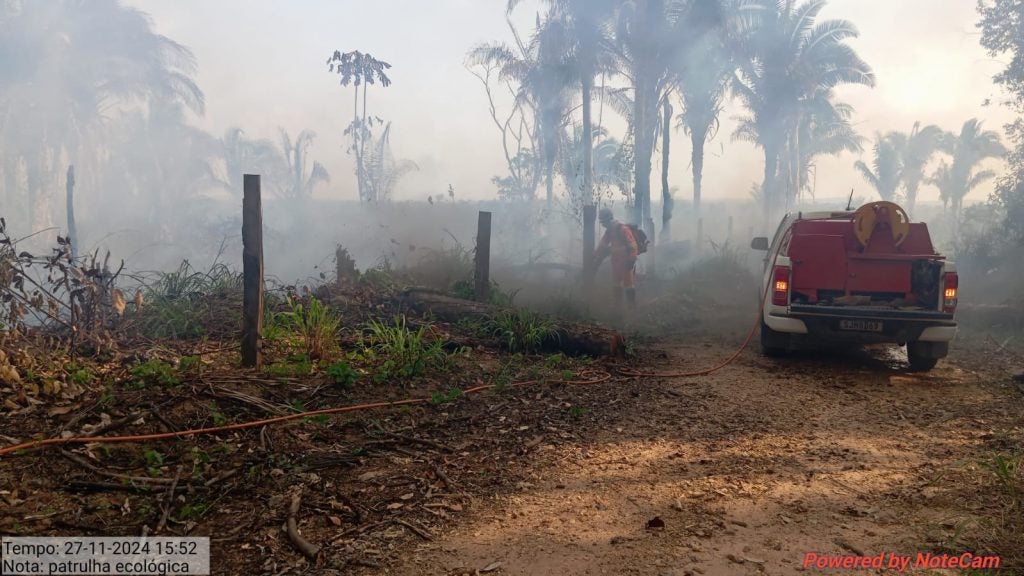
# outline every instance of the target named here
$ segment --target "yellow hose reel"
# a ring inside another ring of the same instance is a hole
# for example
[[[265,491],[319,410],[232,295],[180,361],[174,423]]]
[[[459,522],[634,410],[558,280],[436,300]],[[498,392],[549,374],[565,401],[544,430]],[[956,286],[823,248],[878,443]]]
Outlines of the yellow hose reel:
[[[853,216],[853,224],[856,237],[862,246],[867,247],[871,237],[878,225],[888,224],[896,247],[900,246],[907,237],[910,230],[910,218],[904,209],[895,203],[887,201],[879,201],[866,204],[857,209]]]

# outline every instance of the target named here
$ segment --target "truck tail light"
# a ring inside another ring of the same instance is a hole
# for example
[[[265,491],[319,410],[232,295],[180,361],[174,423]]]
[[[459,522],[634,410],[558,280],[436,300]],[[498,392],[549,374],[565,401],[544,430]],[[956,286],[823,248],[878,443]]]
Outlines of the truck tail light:
[[[957,307],[958,293],[958,275],[955,273],[947,273],[944,275],[943,290],[943,311],[946,313],[954,313]]]
[[[790,276],[790,269],[785,266],[776,266],[773,271],[772,284],[772,305],[786,306],[789,302]]]

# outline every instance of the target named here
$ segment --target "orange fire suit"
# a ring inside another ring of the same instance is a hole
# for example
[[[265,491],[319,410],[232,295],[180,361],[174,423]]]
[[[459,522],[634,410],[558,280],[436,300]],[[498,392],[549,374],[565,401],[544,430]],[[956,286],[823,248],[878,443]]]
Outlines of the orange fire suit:
[[[599,244],[595,254],[599,260],[610,255],[612,276],[616,288],[623,289],[633,289],[635,282],[635,265],[638,255],[638,246],[634,235],[629,226],[617,221],[612,221],[606,230]]]

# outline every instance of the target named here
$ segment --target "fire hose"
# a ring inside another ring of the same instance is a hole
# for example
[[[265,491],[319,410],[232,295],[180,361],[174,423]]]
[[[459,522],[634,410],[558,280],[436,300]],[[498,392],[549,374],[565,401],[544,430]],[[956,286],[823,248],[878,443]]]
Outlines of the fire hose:
[[[367,403],[301,412],[265,419],[227,425],[141,435],[52,438],[35,440],[0,448],[0,457],[29,449],[57,445],[100,443],[124,443],[171,439],[253,428],[314,416],[335,414],[408,405],[432,403],[432,398],[419,397],[387,402]],[[736,360],[746,348],[761,323],[765,300],[771,285],[767,282],[760,301],[757,318],[740,347],[730,356],[712,367],[699,370],[679,372],[650,372],[622,369],[616,371],[619,375],[636,378],[683,378],[709,375],[729,365]],[[580,379],[560,382],[569,385],[586,385],[602,383],[611,379],[613,374],[598,370],[585,370],[578,373]],[[485,384],[462,390],[460,395],[469,395],[500,387],[496,384]],[[540,383],[539,379],[510,383],[504,387],[520,387]]]

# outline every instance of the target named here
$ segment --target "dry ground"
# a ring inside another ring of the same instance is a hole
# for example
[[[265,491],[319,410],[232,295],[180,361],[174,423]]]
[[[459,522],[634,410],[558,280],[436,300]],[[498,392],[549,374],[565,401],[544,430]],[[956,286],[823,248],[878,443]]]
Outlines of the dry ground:
[[[906,373],[899,353],[885,348],[851,353],[809,353],[783,360],[768,360],[748,351],[736,364],[710,377],[688,380],[609,383],[618,390],[614,401],[587,405],[586,424],[578,427],[580,442],[541,447],[516,490],[479,501],[471,514],[438,539],[401,554],[401,561],[385,573],[409,575],[461,574],[489,568],[507,575],[716,575],[797,573],[806,552],[869,554],[969,549],[952,538],[959,528],[970,536],[971,487],[960,484],[961,475],[989,450],[1004,450],[1008,442],[1020,448],[1024,430],[1024,396],[986,358],[967,353],[927,374]],[[661,369],[686,369],[728,351],[725,347],[670,347]],[[654,517],[664,521],[664,528],[646,528]]]
[[[885,348],[864,351],[803,353],[784,360],[768,360],[749,349],[732,365],[709,377],[680,380],[617,378],[595,385],[565,385],[562,374],[602,369],[614,374],[621,365],[526,358],[513,367],[515,381],[542,375],[546,382],[423,404],[162,443],[99,445],[75,451],[93,464],[91,470],[50,450],[0,459],[0,535],[130,535],[154,530],[165,517],[164,535],[212,536],[215,574],[358,574],[443,575],[486,573],[509,575],[579,575],[796,574],[805,553],[963,551],[986,539],[986,528],[972,519],[993,515],[991,485],[977,463],[992,452],[1019,453],[1024,435],[1024,393],[1009,380],[1007,358],[980,344],[966,348],[928,374],[907,373],[902,356]],[[0,434],[25,438],[78,418],[72,429],[147,408],[142,418],[127,423],[116,433],[139,433],[262,417],[300,401],[308,408],[435,393],[498,379],[513,358],[480,348],[457,372],[404,389],[376,388],[339,389],[319,380],[273,379],[251,374],[202,377],[154,395],[152,390],[122,390],[114,404],[88,405],[72,413],[28,413],[3,418]],[[652,343],[631,364],[644,369],[681,370],[703,367],[733,351],[735,337],[704,344]],[[303,559],[282,530],[293,493],[303,496],[297,524],[305,537],[322,548],[317,560]],[[174,499],[167,499],[168,483],[180,466],[182,480]],[[128,482],[101,474],[133,475]]]

